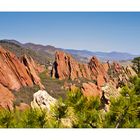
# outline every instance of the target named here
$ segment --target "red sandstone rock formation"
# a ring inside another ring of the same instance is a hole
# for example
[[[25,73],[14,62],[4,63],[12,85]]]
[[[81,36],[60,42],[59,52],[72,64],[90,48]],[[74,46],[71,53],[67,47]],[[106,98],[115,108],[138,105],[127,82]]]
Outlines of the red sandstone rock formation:
[[[31,68],[35,70],[37,74],[40,73],[44,72],[45,70],[45,65],[41,65],[36,62],[31,58],[33,57],[27,57],[25,54],[21,59],[21,60],[24,64],[25,65],[26,65],[26,60],[28,64],[29,65],[33,67]],[[23,61],[24,59],[25,61]]]
[[[29,59],[25,56],[22,58],[23,62],[23,63],[12,53],[10,51],[3,49],[0,45],[0,106],[1,108],[5,108],[12,109],[13,107],[14,96],[10,90],[18,90],[23,86],[28,86],[32,87],[34,84],[39,85],[41,89],[44,89],[44,87],[41,83],[37,73],[42,69],[37,69],[37,66],[31,57]]]
[[[104,86],[104,85],[106,81],[104,76],[100,74],[101,75],[97,75],[97,86],[100,87]]]
[[[106,74],[106,72],[103,66],[103,64],[101,64],[99,60],[95,57],[92,57],[89,63],[89,68],[90,66],[92,73],[93,71],[93,74],[97,76],[98,74],[101,75],[105,76]]]
[[[103,86],[106,81],[107,83],[107,76],[108,78],[107,72],[104,67],[102,63],[100,63],[100,62],[96,57],[92,57],[92,58],[89,63],[89,66],[93,74],[96,78],[98,87],[99,87]]]
[[[113,62],[114,70],[119,73],[122,69],[122,66],[119,64],[115,62]]]
[[[92,96],[96,97],[97,96],[101,97],[101,91],[96,84],[92,83],[93,82],[89,82],[87,83],[83,83],[82,86],[81,90],[85,97],[86,96],[87,97]]]
[[[106,72],[108,72],[108,71],[110,68],[109,61],[106,62],[108,63],[103,63],[103,66]]]
[[[0,81],[1,84],[9,89],[13,90],[17,90],[21,88],[23,86],[33,86],[33,82],[31,78],[27,72],[26,68],[25,67],[19,60],[15,55],[8,51],[3,49],[4,48],[0,47],[0,78],[1,76]]]
[[[41,81],[37,73],[38,71],[37,65],[31,57],[29,59],[25,54],[21,59],[22,63],[26,66],[28,74],[29,74],[34,84],[39,85],[40,89],[45,89],[45,88],[41,83]]]
[[[93,57],[90,62],[89,64],[83,64],[79,63],[71,56],[63,52],[59,51],[57,51],[55,55],[55,59],[54,66],[52,72],[52,77],[55,78],[59,78],[60,80],[65,79],[71,79],[73,80],[79,78],[84,78],[90,80],[94,80],[99,79],[102,83],[106,81],[105,80],[106,72],[103,66],[97,59],[98,58]],[[97,76],[100,75],[99,77]]]
[[[0,49],[0,82],[1,84],[11,90],[17,90],[21,88],[23,86],[33,86],[33,84],[39,85],[41,89],[44,88],[40,81],[40,78],[39,78],[35,69],[36,66],[35,63],[32,58],[30,58],[28,59],[25,55],[22,59],[23,64],[20,61],[14,54],[7,50],[4,50],[1,46]]]
[[[0,85],[0,108],[2,108],[12,110],[13,108],[13,102],[15,98],[11,91],[9,90],[1,84]]]
[[[70,79],[74,80],[75,78],[82,77],[82,76],[79,65],[70,55],[66,54],[63,52],[59,52],[58,50],[55,55],[55,60],[54,67],[52,73],[52,77],[56,78],[54,77],[61,79],[59,80],[66,79]]]
[[[80,65],[80,69],[82,74],[82,78],[83,77],[90,80],[95,78],[94,75],[92,75],[91,71],[88,65],[86,64],[78,64]]]
[[[118,88],[121,85],[127,83],[129,79],[129,77],[134,76],[136,75],[132,68],[128,67],[126,67],[126,68],[115,62],[111,63],[108,62],[103,64],[95,57],[92,57],[89,63],[87,64],[83,64],[79,63],[71,56],[70,55],[60,51],[57,51],[55,56],[55,60],[54,65],[52,72],[52,76],[55,78],[59,78],[60,80],[65,79],[69,79],[74,80],[80,78],[85,78],[85,79],[93,81],[93,79],[96,83],[95,84],[90,82],[84,83],[83,82],[82,88],[82,92],[83,92],[85,96],[94,95],[92,96],[100,95],[102,87],[103,87],[108,83],[113,83],[114,87]]]

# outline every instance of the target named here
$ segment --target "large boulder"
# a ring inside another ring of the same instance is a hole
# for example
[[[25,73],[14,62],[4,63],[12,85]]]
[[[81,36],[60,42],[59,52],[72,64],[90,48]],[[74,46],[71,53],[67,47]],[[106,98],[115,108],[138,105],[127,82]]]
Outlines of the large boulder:
[[[34,108],[45,109],[50,110],[50,106],[55,104],[56,103],[56,99],[55,99],[48,94],[47,91],[43,90],[39,90],[38,92],[34,93],[33,97],[33,101],[31,103],[31,107]]]

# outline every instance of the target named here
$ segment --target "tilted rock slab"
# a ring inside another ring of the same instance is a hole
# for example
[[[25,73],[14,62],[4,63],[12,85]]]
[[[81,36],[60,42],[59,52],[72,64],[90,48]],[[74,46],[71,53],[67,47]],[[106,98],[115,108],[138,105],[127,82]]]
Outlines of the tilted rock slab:
[[[40,89],[44,89],[46,88],[42,85],[39,75],[38,77],[37,69],[38,71],[37,66],[37,65],[31,57],[28,58],[25,54],[21,59],[22,63],[24,64],[27,69],[27,71],[30,76],[31,77],[34,84],[39,85]]]
[[[28,86],[32,87],[34,84],[38,85],[43,88],[43,86],[40,81],[40,79],[37,74],[33,66],[30,62],[26,56],[27,66],[23,65],[25,64],[21,62],[20,61],[14,54],[9,51],[4,49],[0,46],[0,79],[0,83],[5,87],[6,87],[11,90],[18,90],[23,86]]]
[[[0,49],[0,78],[1,76],[0,81],[1,84],[9,89],[13,90],[17,90],[21,88],[23,86],[33,86],[33,82],[31,78],[27,72],[26,68],[19,60],[16,56],[9,51],[8,50],[4,50],[1,46]]]

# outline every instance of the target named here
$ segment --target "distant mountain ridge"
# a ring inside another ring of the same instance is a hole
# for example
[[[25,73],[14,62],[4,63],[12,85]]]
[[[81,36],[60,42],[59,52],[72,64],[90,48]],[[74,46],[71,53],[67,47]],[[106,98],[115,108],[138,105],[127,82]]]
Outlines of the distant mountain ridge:
[[[27,47],[24,47],[24,44],[21,43],[14,40],[11,41],[7,40],[0,40],[0,44],[4,49],[8,50],[13,53],[19,58],[20,58],[24,55],[26,55],[30,57],[30,56],[36,61],[40,64],[46,65],[46,66],[51,64],[49,63],[54,61],[51,59],[53,58],[49,57],[49,54],[42,52],[44,51],[40,52],[39,52],[35,50],[31,49]]]
[[[77,60],[84,62],[88,62],[88,61],[92,56],[96,56],[97,57],[102,61],[109,61],[107,60],[114,61],[123,61],[121,60],[126,61],[131,60],[135,57],[139,56],[140,55],[135,55],[123,52],[94,52],[86,50],[82,50],[70,49],[57,48],[53,46],[49,45],[44,45],[32,43],[20,43],[19,41],[15,40],[10,40],[4,39],[6,40],[1,40],[0,42],[5,41],[7,42],[16,44],[22,47],[31,49],[43,55],[46,55],[52,59],[54,59],[54,55],[57,50],[61,50],[65,52],[69,53],[74,56]]]
[[[88,58],[92,58],[90,57],[95,56],[99,58],[101,60],[106,61],[108,60],[113,61],[117,60],[115,61],[128,60],[132,60],[133,58],[138,56],[139,55],[135,55],[123,52],[95,52],[84,50],[78,50],[70,49],[66,49],[65,51],[71,54],[76,55],[83,56]]]

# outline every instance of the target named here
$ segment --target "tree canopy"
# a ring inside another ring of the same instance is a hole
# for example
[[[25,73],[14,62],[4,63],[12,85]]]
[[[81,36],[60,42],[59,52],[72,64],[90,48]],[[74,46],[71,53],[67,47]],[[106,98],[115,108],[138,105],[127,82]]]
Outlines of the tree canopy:
[[[137,57],[132,60],[134,70],[138,73],[136,74],[140,74],[140,57]]]

